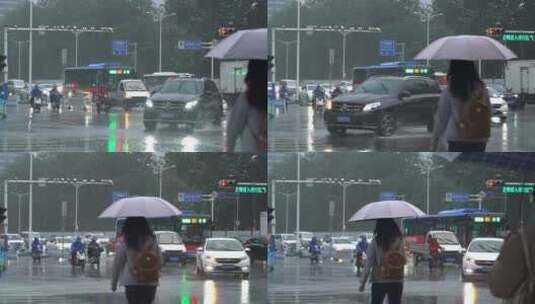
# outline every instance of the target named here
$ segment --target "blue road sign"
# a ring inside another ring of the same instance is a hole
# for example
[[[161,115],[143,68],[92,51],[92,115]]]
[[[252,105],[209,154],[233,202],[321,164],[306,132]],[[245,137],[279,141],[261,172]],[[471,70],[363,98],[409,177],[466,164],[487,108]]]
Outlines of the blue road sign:
[[[399,196],[398,195],[396,192],[381,192],[379,196],[379,200],[381,201],[392,200],[397,200]]]
[[[466,193],[459,193],[447,192],[446,195],[446,201],[451,202],[468,202],[470,199],[470,194]]]
[[[196,213],[192,210],[186,209],[182,209],[180,210],[182,213],[182,215],[192,215]]]
[[[128,56],[128,41],[126,40],[113,40],[112,43],[112,52],[113,56]]]
[[[202,201],[202,193],[178,193],[178,201],[181,203],[197,203]]]
[[[179,39],[177,48],[181,50],[198,50],[202,49],[202,41],[198,40],[180,40]]]
[[[115,202],[121,199],[129,197],[128,196],[128,192],[124,191],[113,191],[112,194],[112,202]]]
[[[381,40],[379,50],[380,56],[389,57],[393,57],[395,56],[395,52],[396,44],[394,40]]]

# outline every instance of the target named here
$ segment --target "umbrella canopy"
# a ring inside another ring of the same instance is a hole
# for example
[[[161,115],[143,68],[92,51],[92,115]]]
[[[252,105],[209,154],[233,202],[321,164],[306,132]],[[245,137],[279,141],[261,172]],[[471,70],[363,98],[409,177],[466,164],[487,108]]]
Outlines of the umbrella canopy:
[[[99,216],[99,218],[110,218],[133,217],[158,218],[177,216],[183,213],[181,211],[167,201],[157,197],[139,197],[135,197],[125,198],[117,201],[104,210]]]
[[[253,59],[262,60],[267,60],[268,56],[267,28],[261,28],[263,29],[243,30],[239,31],[226,38],[214,47],[205,57],[226,60],[249,60]]]
[[[488,60],[510,60],[518,57],[508,48],[496,40],[485,36],[467,35],[461,35],[459,36],[449,36],[438,39],[421,51],[414,59],[417,60],[465,60],[469,61]]]
[[[426,214],[415,206],[407,202],[403,201],[392,200],[390,201],[385,201],[373,202],[366,205],[357,211],[349,220],[349,222],[362,221],[382,219],[389,218],[393,219],[400,218],[406,218],[422,216]]]
[[[482,162],[494,167],[522,172],[526,174],[531,174],[535,169],[535,156],[533,153],[515,152],[502,153],[498,152],[477,153],[473,152],[466,152],[462,153],[458,152],[452,152],[448,153],[437,153],[435,154],[451,162],[456,161]]]

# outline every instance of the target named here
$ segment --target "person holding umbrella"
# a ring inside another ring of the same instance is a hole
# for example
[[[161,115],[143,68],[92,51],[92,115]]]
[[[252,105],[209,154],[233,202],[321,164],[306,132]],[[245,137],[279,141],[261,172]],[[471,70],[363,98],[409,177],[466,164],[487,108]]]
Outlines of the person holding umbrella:
[[[447,140],[448,144],[448,151],[453,152],[484,152],[490,135],[491,127],[491,106],[489,94],[485,85],[478,75],[474,62],[462,60],[451,60],[448,76],[448,87],[443,91],[435,117],[435,123],[433,135],[432,151],[437,151],[439,142],[443,139]]]
[[[161,264],[160,252],[157,240],[147,221],[147,218],[166,218],[182,215],[181,211],[167,201],[157,197],[130,197],[116,201],[100,214],[98,218],[126,218],[122,231],[122,241],[118,243],[113,268],[111,284],[111,291],[116,292],[119,279],[125,287],[125,292],[128,303],[151,304],[154,300],[159,280]]]
[[[359,289],[360,293],[364,291],[367,282],[369,277],[372,284],[371,292],[372,304],[382,304],[385,297],[388,296],[389,304],[400,304],[402,298],[405,260],[403,241],[401,232],[394,219],[416,217],[426,215],[419,208],[405,201],[394,200],[386,201],[372,202],[359,209],[349,220],[349,222],[354,222],[376,220],[375,237],[368,247],[366,254],[367,258],[363,277]]]
[[[403,242],[400,229],[393,219],[380,219],[376,221],[375,236],[366,252],[367,258],[365,265],[364,274],[358,291],[363,292],[369,277],[372,285],[371,290],[371,304],[382,304],[385,297],[388,297],[388,303],[393,304],[401,304],[403,287],[404,267],[406,261],[403,252]]]
[[[432,142],[432,150],[437,151],[440,143],[447,141],[449,152],[484,152],[491,132],[491,108],[489,96],[485,84],[480,80],[481,69],[478,74],[474,61],[478,61],[480,66],[483,60],[505,61],[518,58],[511,50],[496,40],[486,36],[470,35],[461,35],[457,36],[449,36],[438,39],[421,51],[414,59],[419,60],[451,60],[448,76],[448,88],[443,91],[435,118],[434,132]]]

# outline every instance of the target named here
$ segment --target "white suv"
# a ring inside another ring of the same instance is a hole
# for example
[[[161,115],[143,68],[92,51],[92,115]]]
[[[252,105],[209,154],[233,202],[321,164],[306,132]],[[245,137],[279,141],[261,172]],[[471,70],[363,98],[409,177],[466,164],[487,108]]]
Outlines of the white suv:
[[[216,273],[230,273],[241,274],[244,279],[248,278],[250,270],[250,259],[247,253],[248,249],[245,249],[241,243],[237,240],[232,238],[209,238],[205,240],[204,245],[198,249],[197,253],[196,266],[197,273],[200,275]]]

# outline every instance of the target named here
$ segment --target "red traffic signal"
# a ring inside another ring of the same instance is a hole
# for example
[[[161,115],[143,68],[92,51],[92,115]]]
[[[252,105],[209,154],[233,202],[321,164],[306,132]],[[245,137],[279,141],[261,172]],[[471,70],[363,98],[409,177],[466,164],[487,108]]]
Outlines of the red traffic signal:
[[[485,184],[486,188],[491,189],[496,188],[502,186],[503,186],[503,180],[491,179],[490,179],[485,182]]]
[[[491,28],[487,28],[486,32],[487,36],[494,37],[500,36],[503,35],[504,31],[504,29],[500,27],[489,27]]]
[[[221,189],[226,189],[233,188],[236,184],[236,182],[237,181],[228,179],[218,180],[218,187]]]
[[[222,27],[218,29],[218,34],[220,38],[225,38],[233,34],[236,30],[234,27]]]

